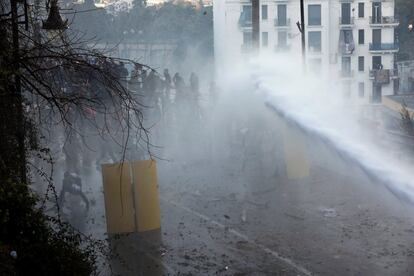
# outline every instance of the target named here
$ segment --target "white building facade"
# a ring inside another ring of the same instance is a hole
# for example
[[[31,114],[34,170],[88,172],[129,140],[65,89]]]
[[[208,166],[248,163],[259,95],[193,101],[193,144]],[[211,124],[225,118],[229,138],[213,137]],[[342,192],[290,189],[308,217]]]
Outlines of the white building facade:
[[[331,79],[336,79],[342,88],[344,95],[362,103],[380,103],[382,96],[394,94],[394,82],[398,77],[394,68],[394,58],[399,49],[394,32],[399,23],[394,16],[394,0],[305,0],[306,60],[308,70],[317,73],[328,73]],[[251,0],[215,0],[214,5],[214,16],[215,48],[216,60],[230,62],[235,59],[241,59],[248,53],[252,46],[251,34],[252,30],[251,11]],[[301,53],[301,36],[296,24],[300,19],[300,0],[260,0],[260,43],[261,51],[268,51]]]

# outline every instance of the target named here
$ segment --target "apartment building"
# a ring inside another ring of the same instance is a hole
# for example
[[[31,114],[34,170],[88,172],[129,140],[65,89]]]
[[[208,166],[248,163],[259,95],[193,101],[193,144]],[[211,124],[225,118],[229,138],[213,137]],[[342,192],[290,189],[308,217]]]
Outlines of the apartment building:
[[[394,0],[305,0],[306,58],[307,70],[318,74],[325,73],[340,87],[344,96],[354,99],[362,103],[380,103],[383,95],[394,95],[394,82],[398,77],[394,68],[394,58],[399,48],[393,32],[400,22],[394,16]],[[216,0],[214,4],[214,11],[215,51],[217,60],[231,63],[233,59],[242,59],[248,54],[252,46],[252,31],[251,0]],[[267,51],[301,53],[301,38],[299,30],[296,24],[300,19],[300,0],[260,0],[260,23],[261,51]]]

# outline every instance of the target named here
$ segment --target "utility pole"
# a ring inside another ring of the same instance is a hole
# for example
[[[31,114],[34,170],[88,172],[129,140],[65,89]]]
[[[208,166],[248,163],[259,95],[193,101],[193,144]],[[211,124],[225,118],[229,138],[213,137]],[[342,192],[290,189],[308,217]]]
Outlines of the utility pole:
[[[299,20],[296,24],[301,34],[301,39],[302,53],[302,57],[303,69],[305,73],[306,71],[306,53],[305,32],[305,28],[304,9],[304,0],[300,0],[300,23]]]
[[[301,20],[300,28],[301,34],[302,53],[302,60],[304,68],[305,71],[306,69],[306,53],[305,34],[305,27],[304,8],[304,0],[300,0],[300,4]]]
[[[253,51],[258,52],[259,52],[260,46],[260,0],[251,0],[252,4],[252,37]]]

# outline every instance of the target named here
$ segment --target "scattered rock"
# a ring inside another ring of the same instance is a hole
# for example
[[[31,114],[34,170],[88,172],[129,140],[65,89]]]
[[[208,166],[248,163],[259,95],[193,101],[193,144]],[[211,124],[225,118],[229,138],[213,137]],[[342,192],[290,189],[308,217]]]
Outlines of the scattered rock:
[[[335,209],[333,208],[320,208],[320,210],[325,218],[326,217],[332,218],[337,216],[337,213]]]

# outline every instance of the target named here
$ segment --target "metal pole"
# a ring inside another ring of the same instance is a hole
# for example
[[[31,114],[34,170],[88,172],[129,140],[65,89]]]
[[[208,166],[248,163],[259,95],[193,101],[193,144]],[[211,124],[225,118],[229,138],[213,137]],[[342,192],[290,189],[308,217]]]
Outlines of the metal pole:
[[[258,52],[260,48],[260,0],[252,0],[252,38],[253,50]]]
[[[304,0],[300,0],[300,4],[301,20],[301,35],[302,53],[302,59],[304,70],[306,70],[306,51],[305,34],[306,36],[305,29],[305,25],[304,6]]]

